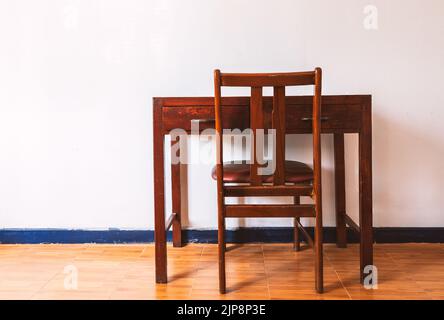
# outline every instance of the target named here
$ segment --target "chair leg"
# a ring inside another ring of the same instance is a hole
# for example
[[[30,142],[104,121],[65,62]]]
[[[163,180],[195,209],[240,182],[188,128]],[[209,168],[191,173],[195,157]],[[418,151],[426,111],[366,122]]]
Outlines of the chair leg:
[[[316,291],[319,293],[323,293],[324,289],[323,282],[323,258],[322,249],[316,249],[316,263],[315,261],[316,267],[316,271],[315,269],[316,275],[316,280],[315,278],[316,286]],[[317,248],[323,245],[316,244]]]
[[[300,218],[294,218],[294,250],[296,251],[300,251],[300,241],[299,228],[299,224]],[[294,204],[296,205],[300,204],[300,198],[299,196],[295,196],[294,199]]]
[[[226,292],[226,284],[225,261],[225,254],[226,250],[225,239],[225,220],[223,216],[219,214],[218,236],[218,245],[219,267],[219,290],[221,294],[225,294]]]
[[[323,293],[324,289],[323,282],[323,236],[322,234],[323,232],[322,221],[322,212],[320,208],[316,205],[316,214],[315,237],[315,285],[317,293]]]

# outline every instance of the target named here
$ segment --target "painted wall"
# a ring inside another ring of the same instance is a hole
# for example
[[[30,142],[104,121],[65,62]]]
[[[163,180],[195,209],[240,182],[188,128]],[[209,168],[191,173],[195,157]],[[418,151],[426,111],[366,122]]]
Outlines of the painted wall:
[[[444,227],[442,201],[444,194],[444,128],[443,124],[444,110],[444,43],[441,38],[444,31],[444,2],[440,0],[374,0],[370,2],[358,0],[277,0],[273,1],[209,0],[101,0],[2,0],[0,7],[0,228],[153,229],[152,112],[151,100],[153,96],[175,96],[212,95],[212,70],[248,72],[305,70],[320,66],[324,69],[324,94],[373,93],[374,155],[374,226],[397,226]],[[189,188],[185,221],[189,228],[216,228],[216,185],[210,178],[211,165],[191,165],[187,173]],[[332,137],[324,136],[324,212],[326,225],[334,225]],[[357,217],[357,141],[355,135],[346,139],[348,208],[350,215]],[[289,142],[289,158],[310,161],[310,136],[299,136]],[[230,226],[288,226],[290,220],[233,221]],[[377,30],[375,25],[375,8],[378,15]],[[209,148],[208,143],[202,142],[201,148]]]

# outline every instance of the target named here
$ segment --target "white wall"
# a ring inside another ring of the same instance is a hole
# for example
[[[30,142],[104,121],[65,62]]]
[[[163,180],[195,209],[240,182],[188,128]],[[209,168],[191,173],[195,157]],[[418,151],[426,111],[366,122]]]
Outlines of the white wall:
[[[148,229],[153,227],[152,114],[151,97],[156,96],[175,96],[212,95],[212,70],[217,67],[223,70],[244,72],[305,70],[319,65],[324,69],[324,94],[367,93],[373,94],[374,154],[374,226],[444,227],[442,201],[444,194],[444,125],[444,84],[442,77],[444,70],[444,2],[440,0],[335,0],[277,0],[273,1],[223,0],[100,0],[1,0],[0,5],[0,228],[21,228]],[[216,204],[215,183],[209,179],[210,166],[192,165],[188,172],[189,187],[188,226],[195,228],[214,228],[216,224]],[[333,225],[332,138],[327,136],[324,140],[324,196],[326,225]],[[347,174],[349,209],[351,216],[357,216],[356,136],[347,139]],[[290,155],[298,159],[309,160],[309,137],[297,137],[291,144]],[[363,25],[364,7],[369,4],[376,5],[379,17],[379,30],[366,30]],[[288,220],[274,221],[239,221],[241,225],[290,225]]]

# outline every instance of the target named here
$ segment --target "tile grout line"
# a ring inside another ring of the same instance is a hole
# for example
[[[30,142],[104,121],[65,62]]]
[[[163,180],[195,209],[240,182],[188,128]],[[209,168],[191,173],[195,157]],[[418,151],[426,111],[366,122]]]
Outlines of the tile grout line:
[[[48,279],[48,281],[44,284],[31,295],[30,300],[34,300],[34,297],[39,293],[40,293],[43,288],[51,281],[55,279],[60,273],[60,271],[57,271],[53,276]],[[75,256],[75,257],[69,260],[69,263],[73,264],[77,256]],[[84,246],[82,246],[82,251],[84,251],[87,246],[88,248],[89,244],[88,244]]]
[[[193,276],[190,288],[189,294],[189,298],[191,299],[193,294],[192,295],[193,291],[194,284],[196,280],[195,276]],[[199,268],[198,266],[197,271],[199,271],[200,265],[202,262],[203,252],[205,247],[203,246],[202,245],[200,252],[200,254],[198,262]]]
[[[108,300],[114,300],[112,297],[114,293],[118,292],[118,287],[120,283],[124,283],[126,277],[128,272],[130,272],[135,269],[136,269],[136,267],[135,265],[131,265],[131,267],[127,269],[120,280],[116,281],[116,285],[112,288],[109,289]],[[145,251],[147,247],[148,246],[143,246],[140,253],[138,257],[137,257],[138,259],[143,258],[142,256]],[[120,265],[120,262],[119,263]]]
[[[262,254],[263,262],[264,273],[266,278],[267,283],[268,299],[271,300],[271,295],[270,291],[269,280],[268,275],[266,270],[265,261],[264,247],[262,243],[261,246],[261,250]]]
[[[429,293],[427,289],[425,289],[422,285],[418,284],[418,282],[415,277],[413,273],[412,275],[410,272],[408,274],[411,279],[422,291],[429,299],[433,299],[433,296]],[[402,268],[399,264],[396,258],[386,249],[383,250],[386,252],[384,252],[391,260],[396,266],[400,270],[402,270]]]
[[[339,274],[334,266],[334,265],[329,258],[327,253],[324,251],[325,252],[325,256],[328,261],[333,269],[339,281],[346,292],[349,298],[349,300],[353,300],[353,297],[352,299],[351,295],[346,287],[343,282]]]

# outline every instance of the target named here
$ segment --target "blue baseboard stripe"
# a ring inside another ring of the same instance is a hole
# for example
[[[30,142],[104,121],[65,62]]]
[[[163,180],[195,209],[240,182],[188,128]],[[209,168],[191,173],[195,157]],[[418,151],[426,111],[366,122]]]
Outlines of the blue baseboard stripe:
[[[16,244],[25,243],[29,244],[48,243],[64,243],[68,244],[73,243],[137,243],[154,242],[154,236],[153,231],[131,230],[113,230],[93,231],[87,230],[43,229],[24,229],[20,230],[14,229],[4,229],[0,231],[0,243]]]
[[[151,230],[117,230],[113,229],[100,231],[80,230],[54,229],[0,229],[0,243],[5,244],[29,244],[52,243],[63,243],[67,244],[80,243],[149,243],[154,241],[154,232]],[[380,243],[398,243],[413,242],[436,243],[444,243],[444,228],[374,228],[375,242]],[[227,242],[234,243],[263,242],[268,243],[287,243],[292,241],[293,228],[242,228],[235,230],[230,230],[226,232]],[[183,241],[194,243],[217,243],[217,230],[183,230]],[[331,227],[324,227],[324,241],[327,243],[334,243],[336,238],[335,233],[335,228]],[[348,239],[350,243],[355,243],[359,241],[358,235],[351,230],[348,230]],[[171,241],[171,232],[168,232],[167,239]],[[313,234],[313,228],[308,228],[309,233]]]

